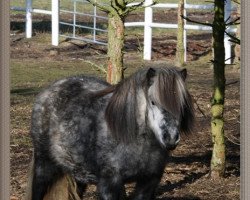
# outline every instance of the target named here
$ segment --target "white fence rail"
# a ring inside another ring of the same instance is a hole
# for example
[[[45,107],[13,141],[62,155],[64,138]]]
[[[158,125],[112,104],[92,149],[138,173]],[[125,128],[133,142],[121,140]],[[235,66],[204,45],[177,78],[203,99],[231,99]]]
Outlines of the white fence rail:
[[[59,45],[59,0],[51,0],[51,10],[36,9],[32,7],[32,0],[26,0],[26,4],[24,9],[24,7],[11,7],[11,10],[22,11],[26,12],[26,21],[25,26],[26,38],[31,38],[32,36],[32,13],[37,13],[42,14],[51,15],[52,42],[51,40],[53,46],[54,44],[55,46]]]
[[[59,42],[59,36],[77,39],[100,44],[106,44],[105,42],[97,40],[96,35],[96,31],[103,32],[107,32],[107,30],[96,27],[96,20],[99,18],[108,19],[102,16],[98,16],[96,8],[97,7],[93,7],[94,11],[93,15],[88,14],[80,13],[76,11],[77,2],[87,2],[84,0],[73,0],[74,7],[74,11],[64,10],[60,9],[59,0],[51,0],[51,11],[32,8],[32,0],[26,0],[26,8],[11,7],[12,10],[26,11],[26,37],[29,38],[32,36],[32,13],[38,13],[51,15],[52,26],[52,45],[58,46]],[[151,60],[152,44],[152,28],[164,28],[177,29],[179,25],[175,24],[157,23],[153,22],[153,9],[172,8],[178,8],[178,4],[162,3],[156,4],[152,6],[153,0],[145,0],[145,4],[144,22],[131,22],[125,23],[125,27],[144,27],[144,56],[143,56],[145,60]],[[184,38],[185,60],[186,62],[187,30],[208,31],[212,31],[211,27],[198,25],[190,25],[185,22],[184,29]],[[77,24],[76,15],[89,16],[93,16],[93,27],[90,27]],[[231,44],[228,37],[225,33],[224,45],[225,43],[225,59],[226,64],[231,64]],[[199,5],[189,4],[185,1],[184,9],[185,16],[188,9],[210,9],[210,10],[214,8],[213,4],[203,5]],[[83,28],[87,29],[92,30],[93,34],[92,39],[82,37],[78,37],[76,33],[76,28]],[[70,35],[59,34],[59,24],[65,25],[72,26],[74,32]],[[60,21],[59,18],[60,13],[69,13],[74,14],[73,23],[69,23]],[[227,0],[225,7],[225,20],[228,20],[230,15],[231,15],[231,11],[235,9],[231,4],[231,0]],[[228,32],[236,32],[236,28],[228,28]],[[129,5],[136,4],[134,3]]]

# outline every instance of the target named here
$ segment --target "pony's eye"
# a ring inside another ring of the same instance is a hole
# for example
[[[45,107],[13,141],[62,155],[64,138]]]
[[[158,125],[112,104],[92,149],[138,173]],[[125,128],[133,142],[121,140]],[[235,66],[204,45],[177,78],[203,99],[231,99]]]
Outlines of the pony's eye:
[[[155,102],[153,101],[150,102],[152,103],[150,104],[155,105]]]

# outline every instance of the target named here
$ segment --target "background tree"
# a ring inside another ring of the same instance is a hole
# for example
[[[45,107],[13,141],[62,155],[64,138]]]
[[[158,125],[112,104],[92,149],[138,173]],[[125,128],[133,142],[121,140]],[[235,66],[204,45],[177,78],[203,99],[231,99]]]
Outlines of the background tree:
[[[211,163],[211,177],[216,178],[224,176],[225,171],[226,159],[226,151],[224,131],[224,119],[223,115],[224,111],[225,89],[226,78],[225,77],[225,54],[224,39],[225,33],[231,37],[231,42],[235,43],[240,44],[240,39],[227,32],[226,28],[230,25],[235,25],[239,24],[239,17],[232,21],[229,19],[225,19],[225,1],[219,0],[215,0],[214,5],[214,20],[212,25],[213,29],[213,41],[214,57],[213,64],[214,76],[213,95],[211,103],[211,113],[212,117],[211,122],[211,131],[212,135],[213,149]]]
[[[212,27],[213,45],[213,77],[213,93],[211,101],[211,131],[213,146],[211,162],[211,168],[210,173],[211,177],[215,179],[224,176],[225,171],[226,157],[226,152],[224,130],[224,111],[225,89],[225,84],[226,80],[225,75],[225,55],[224,38],[225,34],[229,35],[232,41],[239,44],[240,40],[231,34],[226,31],[226,27],[230,25],[238,24],[239,17],[232,21],[228,19],[225,20],[225,0],[214,0],[214,19],[212,24],[194,21],[184,17],[187,21],[196,23]]]
[[[124,24],[125,19],[128,15],[128,14],[142,6],[146,0],[139,1],[131,0],[112,0],[105,4],[103,4],[101,0],[86,0],[108,14],[108,62],[107,77],[107,81],[112,84],[116,84],[117,83],[124,78],[124,67],[123,63],[124,47],[125,29]],[[139,2],[131,6],[127,6],[129,3]]]
[[[212,135],[213,149],[211,163],[211,174],[212,178],[223,177],[225,170],[225,164],[226,152],[224,134],[224,119],[223,115],[224,111],[225,87],[225,59],[224,36],[226,27],[224,19],[225,10],[224,12],[225,5],[224,0],[215,0],[214,5],[214,10],[213,33],[213,44],[214,54],[213,67],[214,75],[213,96],[211,102],[212,107],[211,108],[211,113],[212,117],[211,122],[211,131]]]
[[[181,16],[184,16],[184,0],[179,0],[178,9],[178,22],[177,39],[176,56],[176,65],[180,67],[183,67],[184,65],[184,18]]]

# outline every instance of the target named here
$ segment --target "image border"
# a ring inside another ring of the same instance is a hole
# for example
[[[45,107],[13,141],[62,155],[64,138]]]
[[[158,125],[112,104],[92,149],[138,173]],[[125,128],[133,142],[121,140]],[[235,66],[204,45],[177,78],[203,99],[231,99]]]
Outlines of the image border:
[[[10,9],[8,0],[1,0],[0,3],[0,144],[0,199],[6,200],[10,199],[10,142],[10,110],[10,85],[9,66],[10,44],[10,28],[9,9]]]
[[[6,200],[10,198],[10,194],[9,190],[10,186],[10,159],[9,147],[10,120],[10,83],[9,68],[10,60],[9,62],[10,48],[10,27],[9,12],[10,6],[8,0],[1,0],[0,3],[0,199]],[[250,199],[250,192],[249,188],[250,175],[249,171],[250,163],[250,134],[248,133],[250,126],[250,115],[248,111],[250,110],[250,68],[247,66],[250,62],[250,39],[249,35],[250,25],[250,20],[247,20],[248,12],[250,9],[250,1],[244,0],[241,3],[241,41],[243,41],[241,44],[241,93],[241,157],[241,199]]]
[[[249,35],[250,31],[249,32],[250,26],[250,20],[247,20],[248,12],[250,8],[250,2],[243,0],[241,3],[241,42],[241,57],[241,71],[240,84],[241,82],[240,96],[241,118],[240,116],[241,128],[241,151],[240,166],[241,182],[240,180],[241,188],[240,198],[245,200],[250,199],[250,193],[249,189],[250,181],[250,175],[249,171],[250,161],[250,134],[248,133],[250,126],[250,117],[249,113],[250,107],[250,70],[249,66],[250,60],[250,39]]]

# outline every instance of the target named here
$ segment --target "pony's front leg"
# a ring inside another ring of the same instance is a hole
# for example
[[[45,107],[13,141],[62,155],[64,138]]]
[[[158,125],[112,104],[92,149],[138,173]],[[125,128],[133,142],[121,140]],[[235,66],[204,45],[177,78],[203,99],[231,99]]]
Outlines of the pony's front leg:
[[[97,186],[97,188],[99,195],[99,199],[102,200],[125,200],[126,198],[125,188],[122,181],[120,179],[114,178],[101,178]]]
[[[160,178],[153,178],[153,177],[146,180],[143,180],[137,181],[136,188],[135,187],[135,192],[132,199],[135,200],[151,200],[155,198],[155,191],[160,181]]]

